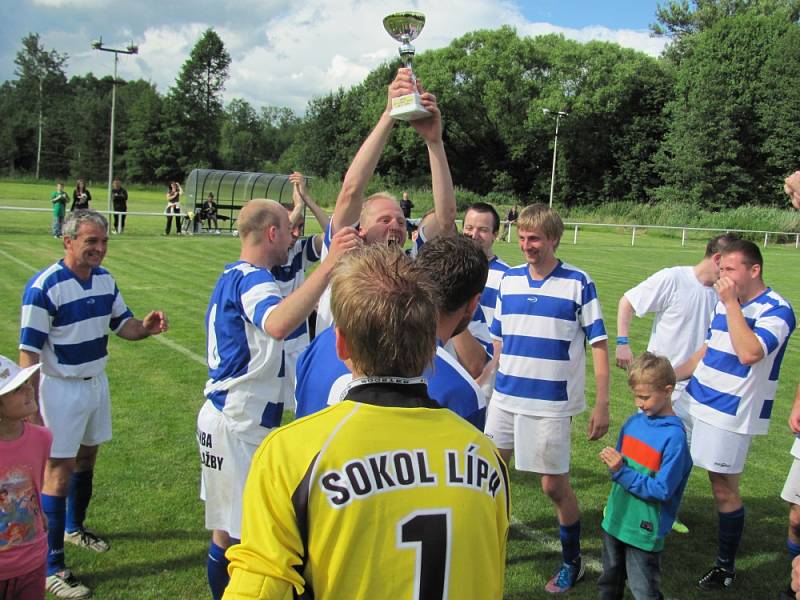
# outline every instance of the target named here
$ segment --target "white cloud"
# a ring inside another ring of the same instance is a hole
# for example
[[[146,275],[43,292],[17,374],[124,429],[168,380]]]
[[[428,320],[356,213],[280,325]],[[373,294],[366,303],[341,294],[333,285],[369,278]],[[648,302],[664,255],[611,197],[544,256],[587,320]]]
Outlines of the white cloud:
[[[581,42],[586,42],[594,40],[616,43],[622,46],[635,49],[652,56],[658,56],[664,49],[666,42],[665,38],[659,38],[651,37],[648,32],[628,29],[613,29],[602,26],[590,26],[578,29],[561,27],[547,23],[527,23],[517,27],[520,35],[535,36],[554,33],[563,35],[566,39],[571,39]]]
[[[172,86],[190,52],[204,30],[213,26],[233,59],[225,93],[227,101],[240,96],[258,107],[265,104],[287,106],[302,114],[309,99],[343,86],[347,88],[359,82],[376,66],[397,56],[398,44],[383,30],[382,17],[404,7],[395,0],[306,0],[302,3],[285,0],[175,0],[169,3],[141,0],[136,4],[115,0],[28,0],[38,8],[33,14],[41,20],[47,14],[51,30],[40,29],[45,46],[69,53],[68,75],[94,72],[98,77],[112,73],[114,60],[108,54],[91,50],[88,42],[102,32],[106,41],[121,48],[131,40],[139,46],[139,56],[119,57],[119,76],[126,78],[143,78],[156,84],[162,94]],[[427,22],[419,38],[414,43],[418,52],[442,47],[470,31],[510,25],[522,35],[557,33],[578,41],[601,40],[615,42],[656,56],[663,50],[663,39],[649,37],[647,32],[597,26],[573,28],[528,21],[512,0],[410,0],[408,8],[426,13]],[[103,5],[110,10],[92,10]],[[116,17],[108,18],[112,8]]]

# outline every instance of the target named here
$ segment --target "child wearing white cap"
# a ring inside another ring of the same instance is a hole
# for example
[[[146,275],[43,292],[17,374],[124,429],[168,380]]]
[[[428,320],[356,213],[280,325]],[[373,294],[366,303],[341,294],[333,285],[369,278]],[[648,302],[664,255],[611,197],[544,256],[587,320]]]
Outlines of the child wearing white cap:
[[[30,379],[39,368],[39,364],[23,369],[4,356],[0,356],[0,600],[43,600],[45,592],[47,536],[40,498],[45,467],[53,437],[47,428],[28,423],[25,419],[37,413],[38,409]]]

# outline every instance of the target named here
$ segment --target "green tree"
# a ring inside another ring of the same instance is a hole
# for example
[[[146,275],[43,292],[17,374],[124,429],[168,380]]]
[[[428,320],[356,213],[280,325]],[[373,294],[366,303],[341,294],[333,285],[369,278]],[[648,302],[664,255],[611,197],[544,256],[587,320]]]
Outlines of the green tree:
[[[171,172],[178,171],[183,174],[196,167],[218,167],[218,149],[223,118],[222,92],[229,73],[230,57],[221,39],[213,29],[207,29],[193,48],[189,58],[183,65],[175,84],[168,93],[165,110],[166,122],[163,143],[174,149],[170,152],[175,158],[175,164],[165,165],[165,169]]]
[[[142,182],[154,182],[159,180],[159,167],[167,161],[163,155],[168,149],[163,144],[161,133],[163,126],[163,100],[152,83],[137,80],[120,90],[120,105],[124,107],[121,131],[124,148],[118,155],[121,173],[126,179]]]
[[[765,16],[780,15],[790,22],[796,22],[800,16],[800,0],[668,0],[663,4],[659,3],[656,10],[656,22],[649,26],[654,35],[672,38],[672,44],[667,48],[666,56],[678,63],[691,52],[694,36],[710,28],[721,20],[747,12]]]
[[[17,110],[35,108],[35,126],[33,113],[28,120],[30,129],[36,129],[35,142],[36,151],[35,168],[35,175],[38,180],[41,171],[42,149],[46,117],[51,115],[56,104],[64,99],[66,92],[66,80],[64,69],[68,58],[66,54],[60,54],[54,50],[47,50],[41,45],[39,33],[29,33],[22,41],[22,48],[17,54],[15,60],[15,74],[18,78],[16,85],[18,91],[17,98],[20,102]],[[52,145],[53,140],[47,140]]]
[[[710,208],[733,207],[752,202],[768,202],[775,194],[780,168],[788,168],[785,144],[776,142],[776,136],[788,135],[796,139],[796,131],[767,132],[774,126],[790,127],[797,124],[797,103],[778,103],[768,108],[767,101],[777,101],[776,95],[792,95],[797,83],[790,80],[797,70],[780,66],[782,62],[797,55],[797,26],[787,21],[784,15],[763,16],[754,10],[720,20],[694,37],[693,52],[684,58],[678,71],[675,97],[669,104],[670,126],[659,154],[658,164],[665,182],[658,192],[659,198],[682,199]],[[773,77],[778,71],[784,74],[776,82]]]
[[[257,171],[263,154],[263,140],[259,133],[259,120],[256,112],[248,102],[242,99],[233,99],[225,110],[221,134],[219,154],[223,168],[232,170],[249,171]]]

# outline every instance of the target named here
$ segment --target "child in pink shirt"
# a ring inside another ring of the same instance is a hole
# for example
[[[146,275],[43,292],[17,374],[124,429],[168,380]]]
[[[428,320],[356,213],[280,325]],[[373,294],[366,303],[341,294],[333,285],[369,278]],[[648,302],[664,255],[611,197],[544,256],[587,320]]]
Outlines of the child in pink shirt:
[[[46,558],[47,550],[46,526],[40,499],[44,470],[50,451],[52,436],[49,429],[26,422],[25,418],[37,414],[38,410],[30,378],[38,370],[39,364],[23,369],[8,359],[0,355],[0,600],[42,600],[45,595]]]

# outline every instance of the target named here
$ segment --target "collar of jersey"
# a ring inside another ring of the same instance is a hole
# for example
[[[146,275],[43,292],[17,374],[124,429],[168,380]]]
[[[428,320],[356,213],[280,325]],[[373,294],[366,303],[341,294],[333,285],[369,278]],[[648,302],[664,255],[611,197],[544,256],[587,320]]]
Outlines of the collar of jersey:
[[[417,408],[440,408],[439,404],[428,396],[426,383],[399,384],[395,383],[366,383],[354,385],[348,392],[346,399],[370,405],[386,407]]]

